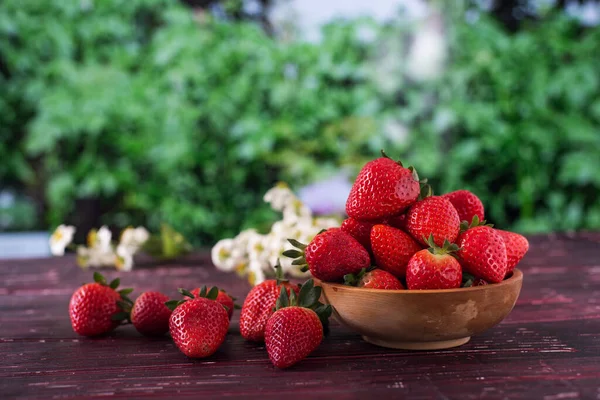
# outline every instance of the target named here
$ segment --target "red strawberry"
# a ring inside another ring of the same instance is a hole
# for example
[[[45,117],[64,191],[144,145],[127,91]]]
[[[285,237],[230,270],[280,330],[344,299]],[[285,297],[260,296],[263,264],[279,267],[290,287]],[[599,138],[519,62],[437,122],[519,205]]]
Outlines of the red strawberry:
[[[410,259],[407,269],[406,281],[408,289],[446,289],[457,288],[461,286],[462,278],[462,269],[459,263],[452,255],[458,248],[455,244],[451,244],[446,240],[441,248],[436,245],[431,235],[429,241],[431,247],[418,252]]]
[[[278,297],[280,293],[280,287],[285,287],[288,293],[292,291],[297,294],[299,290],[297,286],[291,284],[282,278],[282,271],[279,265],[275,267],[278,279],[267,280],[257,285],[250,291],[245,300],[241,309],[239,325],[241,334],[246,340],[259,342],[264,341],[264,335],[265,327],[269,318],[272,314]]]
[[[395,228],[400,229],[406,232],[407,230],[407,225],[406,227],[407,219],[407,215],[406,213],[402,213],[395,216],[390,217],[386,220],[386,224]]]
[[[370,264],[370,256],[366,249],[355,239],[349,234],[339,228],[331,228],[316,235],[311,242],[307,245],[302,244],[294,240],[289,240],[292,245],[296,246],[300,250],[287,250],[282,254],[289,257],[298,259],[293,262],[297,265],[305,265],[305,271],[307,265],[312,275],[321,280],[329,282],[341,280],[344,275],[358,272],[363,268],[367,268]]]
[[[102,275],[97,272],[93,274],[95,283],[86,284],[75,291],[71,298],[69,306],[69,313],[73,330],[80,335],[85,336],[95,336],[104,334],[109,332],[116,328],[123,320],[127,319],[128,314],[124,312],[122,307],[125,303],[129,304],[132,302],[125,296],[133,290],[131,289],[124,289],[118,292],[116,290],[120,282],[118,278],[108,284]]]
[[[381,269],[374,269],[370,271],[362,270],[357,274],[349,274],[343,277],[346,285],[360,287],[376,289],[395,290],[400,290],[404,288],[401,282],[393,275],[388,272]]]
[[[319,346],[323,337],[323,322],[331,315],[331,306],[326,306],[318,302],[321,291],[320,287],[313,287],[313,281],[309,280],[302,287],[297,298],[295,292],[291,292],[289,298],[287,292],[283,287],[277,303],[275,313],[269,318],[265,331],[265,342],[269,358],[275,367],[282,368],[290,367],[306,357]]]
[[[230,296],[223,290],[220,288],[218,294],[215,300],[227,308],[228,315],[230,320],[231,320],[235,306],[234,301],[235,299]],[[190,292],[196,297],[200,296],[201,288],[197,288],[193,290]]]
[[[507,255],[505,243],[500,235],[495,230],[488,226],[475,226],[468,229],[460,234],[457,240],[460,249],[458,253],[463,267],[466,271],[491,283],[497,283],[502,281],[506,275],[507,271]],[[479,218],[475,217],[473,223]]]
[[[456,240],[460,230],[460,219],[458,213],[450,201],[444,197],[436,196],[429,196],[411,206],[408,212],[406,221],[407,229],[414,239],[423,245],[427,246],[427,238],[432,235],[437,246],[441,247],[446,239],[451,243]]]
[[[376,265],[380,268],[391,273],[398,278],[402,278],[406,276],[406,269],[408,262],[412,256],[422,248],[411,236],[399,229],[384,225],[375,225],[371,231],[371,242]]]
[[[340,229],[348,233],[355,239],[369,252],[371,252],[371,230],[376,223],[377,222],[361,221],[351,218],[346,218],[342,223]]]
[[[473,193],[467,190],[458,190],[443,195],[442,197],[446,198],[450,201],[457,211],[461,221],[466,221],[470,223],[476,214],[482,222],[484,219],[484,207],[480,199]]]
[[[214,354],[224,341],[229,327],[229,320],[226,308],[215,300],[218,294],[218,289],[214,287],[203,297],[195,297],[189,292],[183,290],[179,291],[192,299],[167,303],[175,307],[170,317],[169,326],[170,333],[177,347],[187,356],[191,358],[203,358]]]
[[[360,220],[371,220],[398,214],[416,201],[420,191],[419,179],[413,168],[404,168],[402,164],[387,157],[382,151],[383,156],[367,163],[359,173],[353,185],[346,203],[346,211],[348,216]]]
[[[171,314],[171,310],[164,304],[169,300],[168,296],[158,292],[151,291],[142,293],[136,300],[131,310],[130,319],[137,331],[144,335],[151,336],[158,336],[163,335],[169,331],[169,321]]]
[[[529,248],[529,244],[527,239],[523,236],[519,234],[503,230],[495,229],[496,232],[501,236],[504,241],[506,246],[507,258],[507,273],[512,271],[515,267],[521,260],[527,252]]]

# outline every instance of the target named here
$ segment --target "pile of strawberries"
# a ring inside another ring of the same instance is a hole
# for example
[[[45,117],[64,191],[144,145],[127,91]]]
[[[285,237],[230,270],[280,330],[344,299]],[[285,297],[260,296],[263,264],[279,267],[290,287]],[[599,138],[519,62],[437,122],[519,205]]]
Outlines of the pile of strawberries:
[[[190,358],[203,358],[214,354],[223,343],[229,330],[229,324],[235,307],[234,299],[225,292],[215,287],[209,289],[205,286],[191,291],[178,289],[185,299],[172,301],[164,294],[152,291],[141,294],[134,303],[128,296],[134,289],[117,290],[120,283],[118,278],[109,283],[100,273],[94,273],[94,283],[84,284],[72,296],[69,307],[69,312],[73,330],[83,336],[96,336],[108,333],[121,325],[130,323],[142,334],[148,336],[161,336],[169,332],[176,346]],[[254,287],[248,295],[242,308],[240,319],[240,332],[245,339],[255,342],[265,342],[269,358],[276,367],[286,368],[308,356],[321,342],[328,319],[332,312],[331,307],[320,303],[321,287],[315,287],[312,279],[301,285],[293,285],[282,278],[281,267],[277,265],[277,279],[268,280]]]
[[[303,265],[314,277],[327,282],[344,282],[349,285],[379,289],[447,289],[488,284],[501,282],[509,275],[528,250],[528,239],[516,233],[496,229],[484,223],[484,205],[476,195],[466,190],[460,190],[439,196],[434,196],[426,180],[420,181],[414,167],[405,168],[401,163],[388,158],[382,151],[382,157],[367,163],[357,176],[346,203],[347,218],[340,227],[321,232],[306,246],[290,240],[297,250],[289,250],[283,254],[295,259],[294,264]]]

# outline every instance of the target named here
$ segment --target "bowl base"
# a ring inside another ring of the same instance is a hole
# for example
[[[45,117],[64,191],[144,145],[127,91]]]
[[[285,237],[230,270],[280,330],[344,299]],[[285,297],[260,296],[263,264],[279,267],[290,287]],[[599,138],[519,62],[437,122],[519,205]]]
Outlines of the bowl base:
[[[470,341],[470,337],[467,337],[449,340],[426,342],[396,341],[384,340],[377,338],[366,336],[361,337],[367,342],[379,346],[388,348],[408,350],[437,350],[451,348],[463,345]]]

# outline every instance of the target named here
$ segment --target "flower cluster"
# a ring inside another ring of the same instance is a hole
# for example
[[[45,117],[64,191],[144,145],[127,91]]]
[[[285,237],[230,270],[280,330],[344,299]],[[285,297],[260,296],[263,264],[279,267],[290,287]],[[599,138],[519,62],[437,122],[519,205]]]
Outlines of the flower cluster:
[[[220,271],[236,271],[241,277],[246,277],[251,284],[255,285],[265,280],[268,275],[272,274],[273,267],[279,259],[284,272],[295,277],[305,277],[308,273],[302,272],[299,266],[292,265],[292,259],[281,256],[282,252],[294,248],[286,239],[294,239],[303,243],[308,243],[320,230],[339,226],[339,221],[334,218],[315,218],[309,208],[299,199],[294,194],[285,183],[279,183],[264,195],[264,201],[270,204],[273,210],[282,212],[283,219],[273,224],[269,233],[261,234],[253,229],[243,231],[234,238],[223,239],[214,246],[211,253],[213,263]]]
[[[82,245],[76,246],[77,260],[77,264],[83,268],[94,267],[114,267],[119,270],[126,271],[130,271],[134,264],[133,257],[150,237],[149,232],[143,227],[129,227],[122,231],[119,243],[115,246],[112,241],[112,234],[106,226],[102,226],[99,230],[92,229],[87,236],[87,246]],[[49,241],[51,253],[56,256],[63,256],[66,248],[70,246],[74,236],[75,230],[75,226],[59,225],[51,236]]]

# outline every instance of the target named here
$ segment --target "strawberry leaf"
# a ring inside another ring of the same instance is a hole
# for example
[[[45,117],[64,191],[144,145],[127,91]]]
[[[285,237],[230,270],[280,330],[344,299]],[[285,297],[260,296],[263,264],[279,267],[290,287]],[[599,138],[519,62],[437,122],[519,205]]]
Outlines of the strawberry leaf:
[[[116,278],[110,282],[109,287],[113,289],[117,289],[120,284],[120,278]]]
[[[125,312],[119,312],[112,315],[111,318],[112,321],[119,321],[128,320],[129,316],[129,313]]]
[[[219,289],[215,286],[213,286],[208,292],[206,296],[207,299],[214,300],[217,298],[219,291]]]
[[[295,247],[301,250],[303,250],[308,246],[294,239],[290,238],[288,238],[287,241]]]
[[[175,308],[181,304],[182,304],[186,301],[184,300],[171,300],[164,303],[167,308],[172,311],[176,309]]]
[[[192,293],[185,289],[179,287],[178,292],[181,294],[192,299],[196,298],[195,297]]]
[[[98,272],[94,272],[93,277],[94,281],[99,284],[106,286],[107,284],[107,282],[103,275]]]

